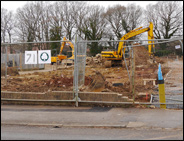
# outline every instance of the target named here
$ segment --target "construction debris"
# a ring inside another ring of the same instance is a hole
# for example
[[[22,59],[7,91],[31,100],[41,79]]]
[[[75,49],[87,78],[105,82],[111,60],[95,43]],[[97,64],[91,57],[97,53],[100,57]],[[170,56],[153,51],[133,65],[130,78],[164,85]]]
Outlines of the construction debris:
[[[96,54],[96,56],[94,57],[86,57],[86,65],[101,65],[102,61],[101,54]]]
[[[104,68],[102,65],[102,61],[101,54],[98,54],[94,57],[86,57],[86,64],[87,66],[85,72],[85,78],[84,85],[79,88],[80,91],[87,92],[116,92],[125,96],[131,96],[130,85],[130,81],[127,70],[124,65],[123,67],[114,67]],[[8,85],[1,85],[1,91],[13,91],[32,92],[36,92],[59,91],[73,91],[73,73],[74,69],[72,65],[71,67],[65,68],[61,68],[60,70],[45,72],[40,73],[36,72],[32,74],[23,74],[20,76],[13,76],[11,71],[11,76],[8,80]],[[135,92],[138,93],[142,92],[151,93],[155,87],[152,82],[147,82],[145,86],[143,79],[157,79],[158,62],[165,62],[160,58],[156,58],[156,63],[146,61],[150,58],[146,48],[142,46],[134,47],[135,63]],[[162,73],[164,77],[170,68],[162,67]],[[127,59],[127,63],[132,61]],[[5,73],[1,71],[1,75]],[[130,66],[129,69],[130,72]],[[131,72],[130,73],[131,76]]]
[[[95,71],[95,75],[91,76],[92,80],[91,83],[87,86],[86,90],[92,92],[101,92],[105,87],[105,78],[99,71]]]
[[[14,76],[19,75],[19,73],[17,67],[7,67],[7,75]],[[1,66],[1,76],[5,76],[5,72],[6,70],[4,69],[6,68]]]

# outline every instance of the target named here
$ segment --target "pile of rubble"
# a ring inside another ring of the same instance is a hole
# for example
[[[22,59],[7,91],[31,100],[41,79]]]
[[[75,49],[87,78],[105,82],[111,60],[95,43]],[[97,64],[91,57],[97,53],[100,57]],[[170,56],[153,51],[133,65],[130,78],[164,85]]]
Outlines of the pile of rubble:
[[[135,63],[137,65],[149,65],[153,63],[152,59],[151,61],[150,58],[148,51],[145,47],[140,45],[141,46],[134,47],[133,50],[134,48]],[[102,58],[101,54],[96,54],[96,56],[94,57],[86,57],[86,65],[102,65]],[[158,61],[159,63],[160,61],[157,57],[156,62]],[[134,45],[139,45],[138,43]],[[131,52],[130,54],[130,59],[131,57]]]
[[[86,57],[86,65],[96,65],[94,64],[101,65],[102,63],[102,59],[101,54],[96,54],[96,56],[95,57],[91,56],[93,57]]]
[[[20,75],[19,74],[17,67],[7,67],[7,75],[12,76]],[[5,76],[6,69],[4,64],[3,68],[1,64],[1,76]]]

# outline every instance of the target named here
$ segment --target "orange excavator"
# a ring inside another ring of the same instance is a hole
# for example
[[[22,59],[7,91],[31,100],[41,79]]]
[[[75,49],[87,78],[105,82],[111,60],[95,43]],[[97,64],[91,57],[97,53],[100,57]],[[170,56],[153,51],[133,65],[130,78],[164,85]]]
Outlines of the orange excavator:
[[[61,61],[65,59],[74,60],[74,45],[70,42],[69,41],[67,42],[62,42],[60,49],[60,50],[59,54],[55,57],[56,56],[51,57],[51,65],[53,65],[55,63],[61,62],[59,63],[63,62]],[[63,50],[64,47],[68,45],[72,50],[72,56],[69,58],[67,58],[67,56],[62,54]],[[66,37],[65,38],[64,36],[63,41],[67,41]]]

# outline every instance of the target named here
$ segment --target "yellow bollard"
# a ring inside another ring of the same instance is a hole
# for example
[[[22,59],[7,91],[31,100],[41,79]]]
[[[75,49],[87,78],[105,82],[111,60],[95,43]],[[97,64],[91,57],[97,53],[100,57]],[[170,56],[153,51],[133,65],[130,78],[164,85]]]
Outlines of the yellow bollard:
[[[158,79],[159,93],[159,102],[162,103],[166,103],[165,96],[165,89],[164,80],[162,76],[161,65],[159,62],[158,73]],[[160,104],[160,108],[166,109],[166,104]]]
[[[165,96],[165,84],[164,83],[162,84],[158,84],[159,86],[159,102],[162,103],[166,103]],[[166,104],[160,104],[160,108],[166,109]]]

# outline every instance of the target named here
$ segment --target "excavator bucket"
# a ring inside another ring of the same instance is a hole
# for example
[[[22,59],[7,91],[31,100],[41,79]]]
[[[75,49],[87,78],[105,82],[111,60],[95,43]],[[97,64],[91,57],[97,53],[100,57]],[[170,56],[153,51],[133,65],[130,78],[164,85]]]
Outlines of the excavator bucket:
[[[58,55],[58,59],[61,60],[66,59],[68,57],[64,55]]]
[[[88,89],[87,90],[91,92],[100,92],[105,89],[105,78],[104,77],[100,72],[96,71],[95,73],[96,73],[93,77],[92,81],[91,82],[88,86]]]

